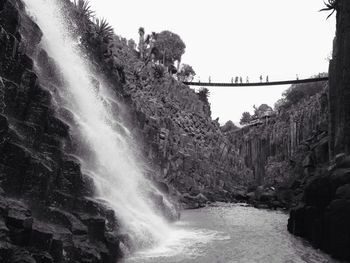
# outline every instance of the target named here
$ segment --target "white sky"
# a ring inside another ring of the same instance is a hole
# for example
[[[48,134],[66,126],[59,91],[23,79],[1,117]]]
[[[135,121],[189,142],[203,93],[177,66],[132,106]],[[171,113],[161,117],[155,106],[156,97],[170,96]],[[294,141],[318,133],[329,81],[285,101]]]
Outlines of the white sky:
[[[147,33],[169,30],[180,35],[186,45],[186,51],[181,62],[189,64],[193,67],[202,82],[207,81],[210,75],[212,82],[229,82],[232,76],[242,76],[244,80],[248,75],[251,82],[258,79],[259,75],[269,75],[270,81],[285,79],[295,79],[297,73],[302,78],[328,71],[328,63],[327,58],[331,53],[333,40],[335,32],[335,15],[326,21],[328,13],[317,11],[324,7],[323,0],[186,0],[170,1],[166,0],[89,0],[98,17],[105,17],[114,28],[117,34],[127,38],[134,38],[138,43],[138,28],[142,25]],[[220,88],[210,88],[210,100],[213,118],[219,117],[222,124],[230,119],[238,123],[243,110],[252,112],[252,106],[266,103],[272,106],[280,98],[282,92],[289,86],[268,86],[270,87]]]

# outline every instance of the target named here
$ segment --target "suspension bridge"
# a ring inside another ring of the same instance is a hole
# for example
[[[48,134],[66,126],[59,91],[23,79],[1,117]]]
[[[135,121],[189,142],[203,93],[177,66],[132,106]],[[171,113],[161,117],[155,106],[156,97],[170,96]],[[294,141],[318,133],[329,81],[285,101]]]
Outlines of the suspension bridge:
[[[224,87],[244,87],[263,86],[284,85],[296,84],[317,82],[328,81],[328,77],[318,77],[316,78],[301,79],[282,81],[261,82],[243,83],[226,83],[206,82],[182,82],[186,85],[193,86],[197,86]]]

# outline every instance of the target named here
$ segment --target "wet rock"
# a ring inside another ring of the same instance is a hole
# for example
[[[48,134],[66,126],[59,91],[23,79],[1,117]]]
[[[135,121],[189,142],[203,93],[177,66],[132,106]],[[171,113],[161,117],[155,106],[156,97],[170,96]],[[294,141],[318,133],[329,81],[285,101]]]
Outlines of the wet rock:
[[[49,210],[49,214],[52,221],[68,228],[73,234],[80,235],[84,235],[88,233],[88,230],[86,226],[76,217],[74,215],[60,209],[52,207],[50,207]]]
[[[202,193],[197,194],[199,195],[193,196],[187,193],[186,193],[181,196],[180,201],[182,204],[184,209],[195,209],[200,208],[205,206],[208,200]]]
[[[80,214],[79,216],[81,220],[88,228],[88,233],[91,238],[97,240],[103,240],[106,230],[106,222],[105,218],[98,216],[93,216],[85,214]]]

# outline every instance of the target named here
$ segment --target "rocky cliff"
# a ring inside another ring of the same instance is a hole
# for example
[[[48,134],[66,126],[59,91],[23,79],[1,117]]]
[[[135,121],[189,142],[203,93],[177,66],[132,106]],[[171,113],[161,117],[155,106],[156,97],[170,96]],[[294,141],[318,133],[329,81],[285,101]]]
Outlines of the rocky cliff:
[[[300,184],[308,176],[315,166],[315,163],[324,163],[328,161],[328,140],[327,133],[328,115],[327,88],[324,82],[322,91],[309,98],[306,98],[291,106],[285,109],[280,110],[276,116],[266,117],[262,119],[259,123],[252,125],[248,125],[239,130],[233,132],[228,136],[234,148],[239,149],[239,154],[244,160],[244,165],[251,170],[250,176],[244,178],[244,183],[249,186],[248,191],[254,191],[257,186],[268,188],[269,187],[277,188],[277,190],[285,190],[291,194],[290,190],[293,184]],[[289,206],[290,196],[285,200],[281,200],[284,206]]]
[[[333,54],[333,58],[330,63],[329,72],[329,147],[330,163],[317,171],[310,177],[305,186],[302,198],[296,207],[291,211],[287,229],[294,234],[303,237],[312,242],[314,246],[326,251],[335,257],[344,260],[350,260],[350,252],[349,248],[350,240],[350,205],[349,201],[350,191],[350,180],[349,171],[350,167],[349,146],[349,125],[350,107],[349,92],[350,74],[349,70],[350,66],[350,37],[349,33],[350,25],[350,2],[345,0],[337,0],[334,5],[337,14],[336,37],[334,41]]]
[[[197,94],[187,86],[176,81],[169,75],[160,82],[155,81],[143,86],[132,84],[127,85],[126,91],[130,96],[131,103],[134,107],[137,133],[142,134],[144,139],[144,151],[151,162],[155,164],[162,177],[179,192],[190,198],[201,194],[212,201],[228,201],[232,199],[232,191],[239,181],[239,171],[244,170],[244,166],[239,164],[238,160],[240,159],[236,150],[229,142],[225,134],[223,134],[217,121],[212,120],[206,109],[206,105],[199,99]]]
[[[58,117],[58,109],[54,102],[49,88],[38,79],[31,56],[39,51],[38,45],[42,36],[40,29],[25,12],[23,4],[20,0],[0,0],[0,170],[0,262],[115,262],[122,255],[119,245],[123,237],[118,233],[117,222],[114,212],[104,203],[93,198],[94,189],[91,179],[81,171],[79,160],[69,153],[73,143],[70,136],[70,127]]]
[[[71,133],[72,118],[68,110],[57,105],[57,93],[60,82],[55,64],[49,56],[40,46],[42,32],[36,23],[26,14],[24,4],[19,0],[0,0],[0,174],[0,224],[1,228],[0,251],[0,262],[114,262],[122,256],[121,247],[129,242],[127,236],[120,232],[117,216],[107,204],[94,198],[94,186],[90,176],[82,171],[80,161],[74,154],[79,147],[79,142],[75,141]],[[201,100],[196,92],[175,80],[171,74],[166,73],[154,78],[155,65],[145,66],[134,80],[135,73],[130,78],[130,60],[142,63],[133,49],[128,55],[127,61],[123,61],[124,53],[114,57],[121,63],[100,59],[106,55],[94,56],[96,52],[107,52],[106,44],[97,49],[95,45],[87,47],[97,71],[105,73],[107,81],[113,83],[117,98],[125,103],[118,111],[129,119],[133,134],[138,137],[141,150],[149,163],[149,177],[154,180],[160,190],[181,199],[185,207],[200,207],[210,200],[228,201],[232,199],[232,191],[244,166],[239,163],[237,153],[220,129],[218,122],[210,119],[210,106]],[[166,210],[160,196],[153,196],[157,205],[168,217],[172,216]],[[71,2],[64,2],[70,8]]]

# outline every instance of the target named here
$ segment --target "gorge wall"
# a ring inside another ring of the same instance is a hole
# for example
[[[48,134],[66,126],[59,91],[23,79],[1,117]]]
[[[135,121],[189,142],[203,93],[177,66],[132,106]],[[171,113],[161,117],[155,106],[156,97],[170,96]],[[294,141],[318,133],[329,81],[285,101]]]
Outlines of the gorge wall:
[[[182,194],[184,199],[190,199],[201,194],[212,201],[216,200],[227,201],[232,199],[233,190],[240,180],[239,176],[245,168],[235,148],[231,145],[226,136],[220,129],[218,122],[212,120],[206,109],[207,105],[198,99],[198,95],[188,87],[176,81],[168,76],[164,82],[157,84],[156,82],[140,87],[129,84],[125,91],[130,95],[131,103],[135,111],[134,118],[138,132],[144,139],[143,150],[153,164],[157,164],[156,168],[166,182]]]
[[[310,177],[304,189],[302,198],[296,207],[291,210],[288,226],[288,230],[292,233],[305,238],[310,241],[313,245],[331,254],[336,258],[343,260],[350,260],[350,252],[349,248],[350,240],[350,204],[349,200],[350,194],[350,160],[349,151],[350,99],[349,95],[350,75],[350,33],[350,2],[345,0],[336,0],[334,6],[337,12],[336,36],[333,46],[333,57],[330,63],[329,74],[329,143],[330,163],[317,173]]]
[[[72,144],[69,126],[57,117],[57,112],[50,93],[47,88],[43,87],[34,71],[34,63],[30,57],[38,47],[42,34],[39,28],[25,12],[22,1],[0,0],[0,7],[0,134],[0,262],[66,262],[115,262],[122,254],[119,247],[121,238],[118,233],[117,222],[114,212],[105,204],[93,198],[94,189],[91,179],[81,171],[79,160],[68,153],[67,148]]]
[[[305,184],[305,179],[315,170],[316,164],[322,164],[328,162],[328,112],[327,87],[326,83],[322,83],[320,92],[313,96],[302,100],[286,109],[282,109],[275,115],[264,117],[256,124],[248,125],[239,130],[231,132],[229,136],[230,141],[234,147],[238,149],[240,155],[244,160],[245,166],[251,170],[252,178],[245,177],[244,183],[248,185],[253,191],[258,186],[289,190],[293,187],[300,187],[300,184]],[[289,206],[290,197],[288,200],[283,200],[283,206]]]
[[[90,176],[83,172],[81,162],[74,153],[79,149],[79,143],[72,135],[70,112],[57,106],[55,94],[62,83],[59,78],[59,73],[52,59],[40,46],[43,34],[40,28],[26,13],[24,3],[19,0],[0,0],[0,7],[0,190],[0,262],[114,262],[122,256],[122,247],[131,245],[127,233],[122,233],[114,210],[105,202],[95,198],[95,188]],[[113,50],[103,42],[101,46],[91,45],[87,50],[99,56],[91,56],[97,70],[106,74],[106,81],[113,83],[115,95],[125,105],[118,105],[115,110],[129,119],[132,132],[140,143],[140,156],[148,165],[148,177],[153,180],[160,190],[180,200],[185,207],[201,207],[209,200],[228,201],[232,199],[233,190],[239,179],[240,171],[245,169],[237,153],[220,129],[218,122],[211,119],[209,105],[201,100],[194,91],[178,82],[168,72],[160,77],[154,77],[155,65],[146,65],[136,78],[133,71],[141,62],[137,53],[119,41],[115,35]],[[151,198],[162,213],[171,220],[175,216],[167,210],[162,195],[153,194]],[[103,59],[113,52],[113,61]],[[69,6],[73,5],[68,1],[64,1]],[[85,37],[89,32],[81,32]],[[97,91],[100,84],[96,82]]]

